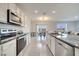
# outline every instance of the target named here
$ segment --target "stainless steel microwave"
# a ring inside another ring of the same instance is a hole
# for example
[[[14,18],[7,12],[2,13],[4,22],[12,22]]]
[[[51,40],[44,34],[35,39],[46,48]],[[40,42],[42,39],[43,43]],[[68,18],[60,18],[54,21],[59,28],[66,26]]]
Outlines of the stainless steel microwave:
[[[7,11],[7,22],[13,24],[17,25],[21,25],[22,23],[21,17],[20,17],[14,13],[9,9]]]

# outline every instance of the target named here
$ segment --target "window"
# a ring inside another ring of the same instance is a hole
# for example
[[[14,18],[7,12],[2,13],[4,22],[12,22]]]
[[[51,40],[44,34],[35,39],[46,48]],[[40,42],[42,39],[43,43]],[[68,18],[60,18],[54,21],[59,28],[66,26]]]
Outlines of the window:
[[[65,23],[58,23],[56,26],[58,31],[61,32],[66,32],[67,30],[67,24]]]

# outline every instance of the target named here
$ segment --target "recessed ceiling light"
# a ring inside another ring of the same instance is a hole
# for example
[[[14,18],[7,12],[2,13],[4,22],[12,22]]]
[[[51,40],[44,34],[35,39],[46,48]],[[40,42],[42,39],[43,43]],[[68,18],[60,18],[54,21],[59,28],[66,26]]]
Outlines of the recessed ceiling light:
[[[38,10],[35,10],[34,13],[37,14],[38,12]]]
[[[41,16],[41,17],[36,18],[41,21],[46,21],[50,18],[47,16],[43,16],[45,17]]]
[[[54,14],[57,12],[54,10],[51,12]]]
[[[74,16],[75,19],[79,18],[77,17],[79,16]]]

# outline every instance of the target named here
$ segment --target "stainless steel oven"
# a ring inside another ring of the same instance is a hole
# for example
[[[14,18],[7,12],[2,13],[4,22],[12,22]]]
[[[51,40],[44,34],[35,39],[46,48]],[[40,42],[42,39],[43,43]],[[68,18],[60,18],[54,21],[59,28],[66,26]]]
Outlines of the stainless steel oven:
[[[19,55],[19,54],[23,49],[26,45],[26,34],[24,34],[22,35],[17,38],[17,42],[15,43],[17,43],[16,48],[17,46],[17,49],[16,52],[17,50],[16,54]]]

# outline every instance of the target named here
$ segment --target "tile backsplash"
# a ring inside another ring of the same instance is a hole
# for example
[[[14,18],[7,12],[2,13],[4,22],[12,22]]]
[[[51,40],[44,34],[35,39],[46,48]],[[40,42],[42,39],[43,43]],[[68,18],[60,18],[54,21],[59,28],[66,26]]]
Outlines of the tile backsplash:
[[[23,30],[24,27],[13,25],[12,25],[0,24],[0,30],[1,28],[8,29],[14,29],[19,30]]]

